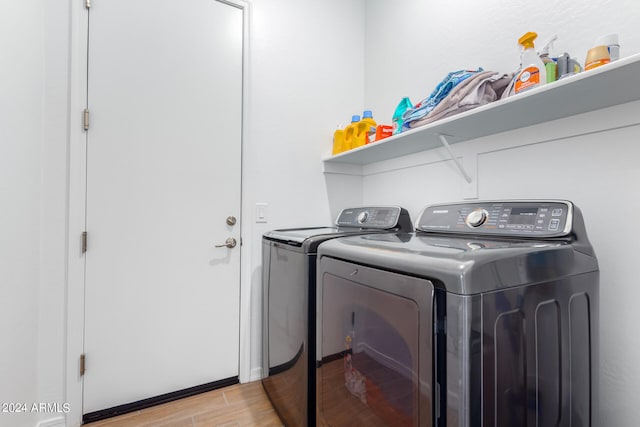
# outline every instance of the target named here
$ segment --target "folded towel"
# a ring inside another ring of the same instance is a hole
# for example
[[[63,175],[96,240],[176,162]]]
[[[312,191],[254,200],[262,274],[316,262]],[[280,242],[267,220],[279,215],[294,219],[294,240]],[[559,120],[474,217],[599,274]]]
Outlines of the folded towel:
[[[447,96],[424,117],[410,122],[409,126],[413,128],[427,124],[437,120],[457,114],[500,99],[500,97],[512,78],[512,74],[502,74],[492,71],[482,71],[471,76],[466,79],[453,88]]]
[[[414,127],[410,125],[412,121],[419,120],[426,116],[430,112],[450,93],[452,89],[465,80],[483,71],[481,67],[476,71],[470,70],[460,70],[451,72],[440,82],[429,96],[415,105],[413,109],[409,110],[403,114],[404,128]]]

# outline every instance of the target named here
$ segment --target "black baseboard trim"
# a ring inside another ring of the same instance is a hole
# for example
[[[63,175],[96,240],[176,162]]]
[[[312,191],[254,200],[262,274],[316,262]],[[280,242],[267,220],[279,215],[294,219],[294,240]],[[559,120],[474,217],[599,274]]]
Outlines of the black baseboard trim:
[[[269,369],[269,376],[273,376],[288,370],[292,368],[298,361],[302,354],[304,349],[304,345],[302,344],[299,349],[297,353],[293,358],[293,359],[289,361],[275,367]]]
[[[323,364],[329,363],[336,360],[344,358],[346,354],[353,354],[353,350],[352,349],[342,350],[341,352],[326,356],[323,357],[321,361],[317,361],[316,364],[316,368],[320,368]]]
[[[98,421],[128,413],[137,411],[161,404],[171,402],[180,399],[211,391],[239,383],[239,378],[237,376],[173,392],[114,407],[89,413],[83,415],[83,424]]]

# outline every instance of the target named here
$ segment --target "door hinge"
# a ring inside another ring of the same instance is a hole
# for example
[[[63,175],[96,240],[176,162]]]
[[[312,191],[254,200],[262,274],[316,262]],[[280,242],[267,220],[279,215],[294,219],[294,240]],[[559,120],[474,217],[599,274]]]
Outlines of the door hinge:
[[[85,131],[89,130],[89,111],[88,109],[84,109],[83,114],[83,128]]]
[[[86,9],[90,9],[91,7],[91,0],[85,0],[85,7]]]
[[[80,376],[84,376],[86,369],[85,354],[81,354],[80,357]]]
[[[86,253],[87,249],[87,233],[85,230],[82,234],[82,237],[81,250],[83,254]]]

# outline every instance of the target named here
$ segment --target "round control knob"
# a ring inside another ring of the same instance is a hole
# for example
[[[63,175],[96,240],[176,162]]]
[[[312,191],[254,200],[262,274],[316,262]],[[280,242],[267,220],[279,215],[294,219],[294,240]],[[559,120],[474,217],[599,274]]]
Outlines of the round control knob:
[[[468,214],[466,218],[466,223],[468,226],[473,228],[478,227],[485,223],[488,218],[488,212],[484,209],[476,209]]]
[[[357,221],[361,224],[364,223],[367,219],[369,214],[365,211],[358,213]]]

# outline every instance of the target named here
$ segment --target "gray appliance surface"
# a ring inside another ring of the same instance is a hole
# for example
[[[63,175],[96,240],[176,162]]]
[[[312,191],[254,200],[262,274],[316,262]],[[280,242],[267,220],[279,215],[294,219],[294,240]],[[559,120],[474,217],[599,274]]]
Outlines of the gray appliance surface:
[[[587,237],[581,211],[570,202],[530,200],[457,203],[426,207],[416,225],[416,233],[356,236],[327,241],[318,248],[317,290],[321,396],[317,399],[321,415],[330,426],[365,425],[395,425],[394,419],[411,426],[588,426],[597,425],[599,280],[598,263]]]
[[[407,211],[398,206],[345,208],[336,219],[335,226],[310,227],[273,230],[264,234],[262,246],[263,268],[263,385],[278,414],[287,426],[315,426],[315,339],[315,294],[316,250],[322,242],[339,237],[378,233],[387,233],[412,230],[412,225]]]
[[[326,240],[349,235],[356,235],[366,233],[385,232],[403,230],[412,232],[412,224],[407,211],[403,208],[392,206],[382,207],[363,207],[343,209],[335,222],[335,226],[327,227],[313,227],[278,229],[267,232],[263,235],[263,239],[299,248],[306,253],[315,252],[319,244]]]

